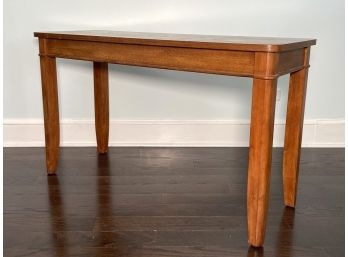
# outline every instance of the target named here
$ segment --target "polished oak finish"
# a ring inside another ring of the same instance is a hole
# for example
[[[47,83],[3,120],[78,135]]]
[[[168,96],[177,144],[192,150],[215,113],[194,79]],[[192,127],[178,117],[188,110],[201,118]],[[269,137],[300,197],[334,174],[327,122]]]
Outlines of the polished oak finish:
[[[284,202],[286,206],[295,207],[296,201],[297,186],[298,182],[298,177],[300,158],[301,144],[303,124],[305,103],[307,84],[308,68],[303,68],[301,70],[291,73],[290,78],[287,113],[284,149],[283,172]],[[309,48],[305,49],[304,66],[308,67],[309,63]]]
[[[272,173],[270,177],[271,189],[267,235],[263,248],[249,248],[245,239],[247,234],[245,201],[248,158],[248,148],[194,148],[110,147],[107,155],[96,155],[94,147],[62,148],[59,165],[59,176],[46,176],[42,171],[45,167],[44,148],[4,148],[4,185],[3,230],[4,257],[22,256],[31,257],[66,256],[137,257],[270,257],[344,257],[344,176],[344,149],[316,149],[304,148],[301,155],[300,178],[298,186],[300,195],[295,209],[282,206],[282,148],[273,148]]]
[[[111,63],[156,68],[247,77],[253,78],[253,93],[251,121],[248,178],[248,234],[250,246],[262,246],[264,238],[267,216],[271,154],[273,135],[274,115],[277,78],[281,75],[291,73],[291,80],[288,113],[284,165],[285,204],[289,206],[294,206],[294,197],[296,193],[298,166],[300,155],[301,136],[304,105],[304,99],[303,88],[306,83],[306,77],[303,72],[307,72],[309,65],[309,48],[317,42],[313,39],[267,38],[253,37],[214,36],[152,33],[106,31],[76,31],[72,32],[35,32],[34,35],[39,38],[41,60],[54,60],[58,57],[90,61],[94,62],[95,107],[96,121],[96,134],[99,153],[106,153],[108,148],[108,119],[109,115],[107,63]],[[45,113],[52,113],[54,118],[45,118],[47,153],[47,169],[50,174],[55,173],[58,159],[57,140],[56,134],[59,129],[58,120],[58,107],[45,105]],[[48,96],[56,99],[52,92],[56,91],[56,75],[55,66],[50,62],[46,61],[42,63],[44,98]],[[46,87],[50,87],[48,94]],[[52,138],[56,139],[53,144]]]
[[[58,57],[91,61],[107,62],[116,64],[120,64],[167,69],[208,73],[219,74],[242,76],[252,76],[253,72],[253,66],[254,56],[252,52],[247,52],[207,49],[182,48],[140,45],[114,44],[99,42],[91,42],[67,40],[61,40],[51,39],[47,51],[48,56],[54,56]]]
[[[95,122],[96,133],[97,143],[97,148],[99,153],[107,153],[108,149],[109,127],[109,100],[108,77],[108,64],[104,63],[94,62],[93,66],[94,72],[94,84]]]
[[[73,40],[95,42],[101,42],[137,45],[143,45],[166,46],[188,48],[208,49],[227,50],[245,51],[276,52],[289,51],[291,50],[304,48],[315,44],[316,40],[312,39],[293,38],[265,37],[226,36],[212,35],[183,34],[163,33],[134,32],[122,31],[85,30],[87,31],[71,31],[49,32],[35,32],[34,35],[40,38],[67,40]]]
[[[56,59],[53,57],[41,56],[40,59],[41,68],[42,90],[43,101],[45,133],[46,152],[47,168],[47,174],[54,174],[57,168],[57,164],[59,155],[59,143],[60,139],[59,120],[58,94],[57,89]]]
[[[248,225],[249,243],[254,246],[262,246],[264,238],[267,217],[269,189],[270,171],[272,151],[275,103],[276,93],[276,80],[270,80],[254,79],[253,86],[252,108],[250,137],[249,158],[247,197],[248,221]]]
[[[252,93],[252,107],[250,133],[249,161],[248,172],[247,200],[248,220],[248,232],[249,244],[253,246],[262,246],[263,244],[267,218],[269,185],[273,138],[274,118],[276,98],[277,79],[264,79],[254,78]],[[256,53],[255,64],[255,69],[258,74],[263,74],[270,75],[277,67],[278,56],[273,53],[262,53]]]
[[[253,77],[258,76],[263,78],[276,77],[302,68],[304,47],[315,44],[315,40],[307,39],[269,38],[245,37],[231,37],[192,35],[185,35],[150,33],[136,33],[95,31],[80,31],[67,34],[67,32],[35,33],[38,38],[47,40],[47,46],[44,53],[39,53],[49,56],[121,64],[177,70],[229,75]],[[254,74],[254,66],[255,52],[276,52],[280,61],[279,68],[267,77],[263,74]]]

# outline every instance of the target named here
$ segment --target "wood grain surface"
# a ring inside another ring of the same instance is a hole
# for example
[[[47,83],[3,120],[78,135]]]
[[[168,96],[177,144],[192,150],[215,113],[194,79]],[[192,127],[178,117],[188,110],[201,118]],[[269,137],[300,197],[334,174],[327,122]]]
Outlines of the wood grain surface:
[[[249,154],[247,202],[248,212],[248,239],[250,246],[261,247],[264,241],[268,211],[269,191],[269,181],[270,177],[277,78],[284,74],[291,73],[285,144],[284,167],[284,194],[285,204],[294,208],[295,204],[301,142],[307,72],[309,65],[309,46],[316,44],[315,40],[303,39],[213,36],[165,34],[105,31],[77,31],[73,32],[64,32],[34,33],[39,39],[39,50],[41,61],[42,84],[45,119],[45,129],[47,169],[49,174],[55,174],[58,160],[59,142],[59,121],[58,108],[57,81],[55,57],[94,61],[94,81],[97,148],[99,153],[106,153],[108,149],[109,116],[108,81],[108,63],[112,63],[166,69],[239,76],[253,77],[253,88]]]
[[[95,123],[97,144],[97,148],[98,152],[103,154],[107,153],[108,149],[109,131],[109,89],[108,68],[108,64],[104,63],[95,62],[93,63],[94,79],[94,99],[95,119]]]
[[[269,201],[268,229],[263,249],[249,248],[247,243],[246,192],[248,148],[145,148],[141,147],[127,148],[109,148],[108,155],[98,155],[95,148],[62,148],[58,176],[45,176],[45,165],[44,148],[4,148],[4,256],[9,257],[19,256],[40,257],[52,256],[175,257],[255,257],[344,257],[344,149],[314,149],[304,148],[302,152],[298,190],[299,197],[296,208],[284,208],[282,190],[282,148],[273,149],[272,172],[270,176],[271,193]]]
[[[216,49],[247,51],[261,51],[272,52],[287,51],[310,46],[316,43],[316,39],[289,38],[271,37],[256,37],[234,36],[208,35],[186,34],[162,33],[137,32],[119,31],[91,30],[86,30],[84,31],[68,31],[46,32],[35,32],[34,35],[41,38],[76,40],[115,43],[148,45],[167,46],[182,47]]]
[[[304,114],[307,86],[308,68],[305,68],[298,71],[291,73],[290,77],[286,123],[284,149],[283,172],[284,200],[285,205],[292,207],[295,207],[296,203],[296,198],[298,178],[300,159],[302,136]],[[310,53],[308,48],[305,51],[304,61],[305,65],[309,64]]]
[[[47,174],[55,174],[57,166],[59,155],[60,132],[59,121],[58,91],[57,86],[56,59],[51,57],[41,56],[40,59],[42,90],[45,131],[46,158],[47,166]]]

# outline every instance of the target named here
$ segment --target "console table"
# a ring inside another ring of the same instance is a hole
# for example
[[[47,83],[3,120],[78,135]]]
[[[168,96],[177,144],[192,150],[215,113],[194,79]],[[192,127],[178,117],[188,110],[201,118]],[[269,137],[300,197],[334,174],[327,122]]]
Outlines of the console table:
[[[59,121],[56,64],[56,58],[65,58],[92,61],[94,69],[94,86],[95,116],[97,147],[99,153],[106,153],[108,149],[109,119],[108,73],[108,63],[205,73],[250,77],[253,78],[250,138],[247,193],[248,243],[254,247],[263,246],[267,216],[274,120],[276,97],[277,78],[284,74],[290,73],[290,78],[284,147],[283,168],[284,201],[286,206],[295,207],[299,164],[307,79],[309,65],[310,47],[317,42],[313,39],[271,38],[172,34],[105,31],[71,31],[69,32],[34,32],[39,41],[45,131],[47,174],[55,174],[57,167],[59,148]]]

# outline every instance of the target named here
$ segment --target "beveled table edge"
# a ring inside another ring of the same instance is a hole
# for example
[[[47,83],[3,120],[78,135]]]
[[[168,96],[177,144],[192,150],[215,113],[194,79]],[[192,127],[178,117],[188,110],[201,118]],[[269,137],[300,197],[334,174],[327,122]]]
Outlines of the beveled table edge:
[[[197,41],[175,40],[168,40],[148,38],[122,37],[116,37],[96,35],[71,34],[67,31],[61,32],[55,31],[57,32],[34,32],[34,36],[40,38],[50,39],[69,40],[112,43],[123,44],[133,44],[155,46],[162,46],[191,48],[204,49],[226,50],[239,51],[266,52],[278,52],[289,51],[309,47],[316,44],[316,39],[297,38],[293,38],[299,41],[295,42],[280,44],[267,44],[233,43],[219,42]],[[180,34],[172,34],[182,36],[186,35],[203,36],[210,36],[210,35]],[[149,33],[147,32],[131,32],[134,33]],[[127,32],[125,31],[110,31],[113,32]],[[72,34],[80,31],[71,31]],[[269,39],[277,39],[274,37],[269,37]],[[151,33],[149,34],[162,34],[160,33]],[[211,35],[212,37],[219,35]]]

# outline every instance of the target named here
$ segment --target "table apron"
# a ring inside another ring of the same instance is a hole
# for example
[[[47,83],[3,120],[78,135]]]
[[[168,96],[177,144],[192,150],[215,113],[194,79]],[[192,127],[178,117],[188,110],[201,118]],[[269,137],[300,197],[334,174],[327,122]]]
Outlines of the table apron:
[[[186,71],[226,75],[251,77],[267,79],[273,79],[281,75],[304,68],[304,49],[298,49],[286,52],[272,53],[262,52],[271,55],[274,59],[276,64],[269,72],[265,66],[265,73],[261,74],[255,70],[255,52],[208,49],[177,47],[146,45],[98,42],[73,40],[51,39],[40,38],[40,55],[45,56],[100,62],[165,69]]]

